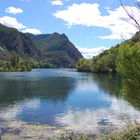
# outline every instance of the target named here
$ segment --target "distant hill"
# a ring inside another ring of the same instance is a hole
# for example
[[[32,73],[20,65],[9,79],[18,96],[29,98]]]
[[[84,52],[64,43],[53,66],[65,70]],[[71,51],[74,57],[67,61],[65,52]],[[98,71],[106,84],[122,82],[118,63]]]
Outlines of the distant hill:
[[[83,56],[81,54],[78,50],[69,40],[65,34],[57,34],[59,33],[47,34],[35,35],[27,33],[22,33],[20,32],[16,29],[7,27],[1,24],[0,25],[0,60],[10,60],[11,54],[13,52],[14,52],[20,56],[21,58],[25,59],[29,58],[36,61],[43,61],[48,62],[54,66],[59,67],[73,67],[76,63],[79,58]]]
[[[49,61],[58,66],[66,67],[70,67],[74,66],[78,59],[82,57],[81,53],[78,50],[69,40],[67,36],[64,34],[55,33],[51,34],[43,34],[39,35],[27,34],[34,42],[39,50],[46,56]]]
[[[17,30],[16,29],[7,27],[1,24],[0,25],[0,58],[6,60],[4,59],[9,59],[9,55],[11,52],[15,52],[16,53],[20,56],[24,58],[30,57],[36,59],[41,59],[40,56],[41,58],[41,53],[39,49],[37,49],[37,48],[33,42],[27,35],[22,33]]]

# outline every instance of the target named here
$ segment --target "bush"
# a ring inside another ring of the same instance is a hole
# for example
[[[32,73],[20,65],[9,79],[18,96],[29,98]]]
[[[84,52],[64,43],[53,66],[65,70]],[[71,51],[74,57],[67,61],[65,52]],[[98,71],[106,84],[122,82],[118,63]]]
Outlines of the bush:
[[[111,134],[106,136],[102,139],[100,140],[140,140],[140,125],[139,124],[135,124],[133,125],[129,125],[121,131],[120,132],[116,132],[116,131],[112,133]]]
[[[140,82],[140,45],[128,46],[130,45],[124,45],[120,47],[118,53],[116,61],[117,68],[117,72],[124,78],[128,81],[128,82],[138,84],[139,86]]]
[[[77,63],[76,66],[77,70],[81,72],[91,72],[91,64],[90,60],[84,59],[85,58],[80,58]]]

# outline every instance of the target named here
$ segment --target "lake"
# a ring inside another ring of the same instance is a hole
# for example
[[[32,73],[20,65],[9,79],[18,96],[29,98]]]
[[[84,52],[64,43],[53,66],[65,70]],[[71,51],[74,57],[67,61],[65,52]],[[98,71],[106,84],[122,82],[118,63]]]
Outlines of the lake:
[[[132,92],[128,94],[123,92],[124,91],[123,87],[121,83],[121,80],[118,75],[81,73],[76,71],[75,69],[35,69],[30,72],[22,72],[4,73],[0,73],[0,121],[20,121],[37,124],[47,124],[53,126],[77,128],[79,130],[89,129],[103,127],[116,127],[129,123],[127,122],[136,121],[140,122],[140,95]]]

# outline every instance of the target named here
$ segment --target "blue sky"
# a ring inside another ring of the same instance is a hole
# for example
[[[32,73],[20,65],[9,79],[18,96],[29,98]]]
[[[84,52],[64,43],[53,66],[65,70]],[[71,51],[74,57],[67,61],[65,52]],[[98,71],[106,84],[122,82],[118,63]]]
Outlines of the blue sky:
[[[88,58],[92,56],[97,54],[105,49],[106,49],[119,43],[124,39],[129,38],[138,30],[133,26],[121,19],[124,18],[128,18],[122,7],[120,5],[119,0],[2,0],[0,3],[0,23],[4,24],[4,25],[16,28],[22,32],[30,32],[35,34],[46,33],[51,33],[56,32],[61,33],[65,33],[73,44]],[[139,13],[138,9],[129,3],[127,3],[128,8],[132,8],[134,12]]]

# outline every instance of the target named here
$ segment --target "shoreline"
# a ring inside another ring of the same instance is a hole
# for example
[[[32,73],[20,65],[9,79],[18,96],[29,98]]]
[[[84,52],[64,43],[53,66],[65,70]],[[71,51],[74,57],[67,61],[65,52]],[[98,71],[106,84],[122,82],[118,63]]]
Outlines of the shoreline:
[[[94,130],[88,131],[87,125],[85,128],[82,133],[82,131],[78,131],[72,127],[62,127],[52,126],[45,124],[33,124],[20,121],[2,121],[4,122],[0,122],[0,140],[109,140],[107,139],[120,140],[128,140],[127,138],[125,139],[125,136],[129,137],[133,137],[140,138],[140,123],[136,123],[136,122],[125,125],[120,127],[121,128],[113,127],[115,128],[108,127],[105,128],[101,127],[101,131],[97,131],[97,129],[92,129]],[[84,131],[86,130],[87,128],[87,131]]]
[[[27,139],[32,140],[40,140],[38,139],[45,140],[58,140],[62,138],[63,137],[68,137],[72,134],[77,137],[80,136],[90,137],[94,138],[97,136],[101,135],[101,133],[103,134],[107,134],[111,132],[112,131],[117,130],[117,128],[113,128],[108,126],[104,127],[101,127],[99,130],[95,127],[89,128],[88,126],[83,130],[78,129],[78,125],[77,127],[70,127],[68,126],[64,127],[52,126],[45,124],[38,124],[30,123],[19,121],[3,121],[1,122],[0,123],[0,128],[1,138],[0,140],[23,140]],[[107,129],[108,127],[108,131]]]
[[[23,140],[27,139],[34,140],[41,139],[46,140],[44,139],[49,139],[54,140],[52,139],[57,139],[61,138],[64,133],[64,130],[61,129],[57,127],[50,126],[45,124],[46,125],[36,124],[29,124],[25,122],[19,121],[8,121],[6,122],[0,122],[1,140]]]

